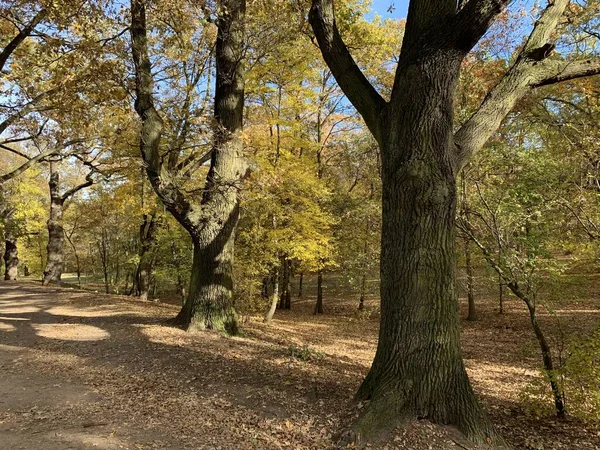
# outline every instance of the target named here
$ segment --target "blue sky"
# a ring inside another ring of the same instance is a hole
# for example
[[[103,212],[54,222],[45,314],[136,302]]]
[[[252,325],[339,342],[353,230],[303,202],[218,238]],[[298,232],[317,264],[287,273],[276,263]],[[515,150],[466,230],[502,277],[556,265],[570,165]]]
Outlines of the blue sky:
[[[408,8],[409,0],[373,0],[371,8],[373,12],[378,14],[384,18],[406,18]],[[388,9],[393,8],[393,12],[388,12]]]

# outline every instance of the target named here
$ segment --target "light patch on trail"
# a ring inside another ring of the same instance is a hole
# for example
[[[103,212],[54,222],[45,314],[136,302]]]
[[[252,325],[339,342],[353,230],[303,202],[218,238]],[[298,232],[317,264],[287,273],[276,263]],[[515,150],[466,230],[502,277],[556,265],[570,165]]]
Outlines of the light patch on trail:
[[[47,313],[58,316],[77,317],[111,317],[123,315],[133,315],[130,311],[117,308],[111,305],[107,306],[87,307],[79,307],[75,308],[66,306],[57,306],[46,310]]]
[[[33,326],[38,336],[52,339],[78,341],[95,341],[107,339],[111,335],[106,331],[97,327],[89,325],[77,324],[35,324]]]
[[[0,313],[3,314],[22,314],[35,313],[41,311],[41,309],[37,307],[31,306],[9,307],[0,306]]]
[[[5,331],[5,332],[9,331],[13,331],[17,328],[14,325],[6,323],[0,322],[0,331]]]

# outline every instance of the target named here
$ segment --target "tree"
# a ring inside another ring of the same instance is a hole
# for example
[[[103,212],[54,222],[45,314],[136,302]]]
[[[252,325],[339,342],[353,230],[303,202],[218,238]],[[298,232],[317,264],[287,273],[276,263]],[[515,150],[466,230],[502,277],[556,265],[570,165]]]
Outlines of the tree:
[[[50,215],[47,223],[48,229],[47,262],[43,275],[43,285],[47,285],[51,283],[60,283],[63,269],[64,255],[64,239],[63,216],[66,201],[81,190],[91,186],[94,182],[93,176],[96,172],[96,168],[90,163],[90,170],[86,175],[84,181],[61,193],[60,175],[58,166],[61,160],[51,159],[49,163],[50,169],[50,174],[48,183],[50,195]]]
[[[343,91],[360,114],[380,146],[382,161],[381,323],[377,352],[370,371],[357,393],[357,399],[371,401],[353,428],[357,438],[369,437],[412,417],[424,417],[434,422],[455,425],[474,442],[504,445],[474,395],[461,358],[457,301],[455,286],[455,245],[456,177],[474,153],[484,145],[519,99],[536,87],[598,73],[600,69],[600,58],[587,58],[574,60],[547,52],[539,57],[538,51],[549,42],[568,4],[568,0],[555,0],[546,7],[523,46],[518,49],[511,67],[485,98],[478,110],[454,133],[454,105],[456,88],[462,62],[508,4],[508,0],[485,0],[453,1],[411,0],[404,36],[389,102],[379,94],[354,61],[337,28],[332,0],[313,0],[309,17],[323,56]]]
[[[24,174],[3,184],[3,188],[0,194],[0,230],[4,236],[4,252],[3,259],[5,263],[4,280],[16,280],[18,275],[18,265],[24,254],[21,244],[26,243],[31,235],[38,235],[43,227],[45,207],[46,202],[39,200],[44,196],[38,170]],[[0,163],[12,164],[11,158],[7,158]]]
[[[136,73],[136,95],[135,108],[142,122],[140,147],[149,180],[155,191],[167,209],[190,234],[194,247],[193,264],[188,297],[175,321],[189,330],[211,329],[233,333],[237,332],[236,314],[232,303],[234,239],[239,216],[238,192],[247,168],[242,153],[242,127],[244,96],[244,81],[243,52],[245,0],[225,0],[217,3],[217,35],[215,55],[216,65],[216,85],[214,99],[214,115],[215,123],[212,148],[210,152],[210,165],[200,202],[195,202],[178,187],[173,171],[163,165],[160,153],[160,143],[164,128],[164,121],[154,104],[153,83],[148,47],[145,4],[140,0],[131,0],[132,22],[131,26],[132,50]]]

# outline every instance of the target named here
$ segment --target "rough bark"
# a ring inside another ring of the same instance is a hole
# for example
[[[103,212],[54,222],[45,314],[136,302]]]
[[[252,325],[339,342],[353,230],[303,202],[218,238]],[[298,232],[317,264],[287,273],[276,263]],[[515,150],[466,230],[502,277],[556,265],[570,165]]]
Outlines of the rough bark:
[[[234,238],[239,216],[238,192],[247,168],[242,153],[242,127],[244,96],[244,80],[243,53],[245,0],[223,0],[218,2],[217,37],[215,56],[216,64],[216,79],[214,112],[215,124],[211,162],[200,204],[192,204],[175,183],[171,174],[161,163],[160,142],[163,131],[163,121],[155,106],[152,92],[153,84],[150,60],[148,54],[145,7],[141,0],[131,0],[132,18],[131,32],[133,57],[136,69],[136,110],[142,121],[141,142],[141,154],[147,166],[147,175],[155,191],[167,209],[191,235],[194,247],[194,256],[188,297],[176,319],[177,323],[189,330],[213,329],[233,333],[237,333],[237,321],[232,298],[233,283],[232,274]]]
[[[140,226],[139,236],[140,242],[140,246],[139,255],[140,259],[134,277],[134,294],[143,300],[147,300],[150,286],[150,279],[152,275],[152,271],[154,264],[154,257],[153,248],[156,243],[155,233],[157,225],[155,216],[144,214],[143,218],[143,222]]]
[[[370,84],[353,60],[336,27],[332,0],[313,0],[309,18],[323,56],[341,88],[362,116],[380,146],[382,157],[383,211],[381,269],[381,323],[378,348],[372,367],[356,397],[372,400],[354,428],[359,438],[372,436],[379,430],[391,428],[404,419],[419,417],[458,426],[472,441],[503,446],[504,442],[494,431],[473,393],[463,365],[460,351],[458,309],[455,287],[454,215],[456,207],[456,175],[476,151],[484,145],[519,99],[534,87],[600,72],[599,60],[579,61],[539,60],[535,51],[547,44],[568,2],[559,0],[549,3],[511,68],[486,98],[477,112],[453,135],[453,102],[460,63],[507,4],[509,0],[471,0],[467,2],[423,0],[411,0],[390,102],[385,102]]]
[[[475,442],[503,445],[473,393],[462,360],[460,346],[458,304],[455,288],[455,243],[454,220],[456,209],[456,177],[453,135],[453,103],[460,66],[469,45],[443,27],[436,34],[437,23],[449,18],[457,2],[411,1],[406,32],[395,78],[391,101],[383,106],[378,100],[371,100],[368,106],[354,103],[379,143],[382,161],[381,321],[377,351],[371,369],[357,393],[357,399],[371,401],[352,428],[357,439],[372,438],[411,418],[426,418],[434,422],[455,425]],[[349,90],[339,73],[340,66],[332,56],[345,54],[335,28],[332,3],[328,0],[314,0],[309,17],[325,59],[342,88],[354,104],[352,89],[361,91],[360,100],[371,91],[355,81]],[[483,34],[484,30],[471,30],[473,34]]]
[[[43,286],[48,285],[50,283],[60,283],[64,261],[63,249],[64,243],[63,214],[64,200],[60,193],[59,173],[56,166],[56,162],[50,162],[50,177],[49,181],[50,201],[50,214],[47,223],[48,234],[47,255],[47,261],[43,276]]]
[[[371,400],[371,404],[356,426],[358,436],[369,435],[409,417],[427,418],[437,423],[454,424],[475,442],[484,443],[491,441],[502,444],[472,391],[461,357],[457,297],[455,290],[455,244],[454,221],[456,209],[456,176],[452,160],[452,121],[453,97],[461,59],[459,54],[434,52],[426,57],[421,57],[406,65],[405,75],[396,79],[402,85],[396,95],[403,93],[402,109],[390,104],[386,137],[382,147],[383,213],[381,267],[381,324],[377,352],[371,369],[360,388],[356,398]]]
[[[92,176],[95,171],[93,168],[87,175],[85,181],[80,184],[75,186],[61,194],[60,189],[60,181],[58,169],[59,160],[54,161],[50,161],[50,176],[49,180],[50,204],[50,212],[47,224],[48,231],[47,260],[42,282],[44,286],[50,283],[60,283],[64,262],[64,238],[63,215],[65,203],[71,196],[83,189],[92,185],[93,181]]]
[[[6,233],[5,238],[5,243],[4,256],[3,256],[5,267],[4,280],[17,280],[18,274],[18,262],[19,264],[17,241],[16,237],[9,233]]]

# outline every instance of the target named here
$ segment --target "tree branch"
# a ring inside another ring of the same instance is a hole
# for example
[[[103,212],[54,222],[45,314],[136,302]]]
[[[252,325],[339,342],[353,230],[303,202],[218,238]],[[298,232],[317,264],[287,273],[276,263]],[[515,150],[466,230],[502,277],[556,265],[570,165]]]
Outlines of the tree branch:
[[[96,171],[95,168],[92,168],[85,178],[86,181],[68,190],[61,196],[61,200],[64,202],[70,197],[79,191],[94,184],[93,175]]]
[[[455,134],[456,152],[455,166],[458,171],[471,159],[472,155],[482,147],[497,130],[505,118],[523,96],[536,87],[596,73],[600,71],[597,63],[590,61],[586,64],[574,63],[546,59],[554,47],[547,41],[552,35],[570,0],[553,0],[545,9],[536,23],[525,44],[519,52],[513,65],[485,98],[479,108]],[[487,0],[470,0],[480,2]],[[468,3],[464,9],[470,8]]]
[[[7,61],[10,56],[16,49],[32,32],[39,23],[46,17],[48,12],[46,9],[42,9],[36,14],[29,24],[28,24],[22,29],[19,32],[6,46],[0,53],[0,71],[2,71]]]
[[[600,74],[600,58],[589,59],[576,61],[567,61],[547,60],[537,66],[533,72],[533,79],[530,84],[531,88],[535,88],[584,77]]]
[[[26,159],[30,159],[30,157],[26,154],[18,150],[8,146],[4,144],[0,144],[0,148],[1,148],[10,152],[16,155]]]
[[[30,159],[17,168],[10,172],[4,175],[0,176],[0,185],[9,180],[19,175],[25,171],[30,167],[39,161],[49,156],[56,154],[60,149],[54,148],[45,152],[41,153]]]
[[[459,49],[465,52],[470,51],[487,31],[495,18],[508,4],[511,0],[470,0],[462,6],[452,22],[451,30],[454,30],[454,39]]]
[[[162,118],[154,106],[153,89],[154,80],[151,71],[151,64],[148,53],[146,18],[146,12],[143,0],[131,0],[131,24],[130,31],[132,42],[132,52],[136,76],[136,92],[135,109],[141,119],[142,125],[140,140],[140,147],[142,158],[146,167],[146,172],[153,188],[165,206],[182,225],[186,229],[194,236],[197,230],[193,221],[190,217],[192,208],[189,202],[173,182],[170,173],[163,167],[160,156],[159,149],[164,126]]]
[[[0,135],[10,126],[15,122],[23,117],[29,113],[37,110],[36,107],[41,101],[47,97],[52,95],[60,91],[60,87],[56,87],[41,93],[28,102],[24,106],[11,116],[7,117],[4,121],[0,122]]]
[[[386,107],[386,102],[371,84],[357,65],[341,37],[336,24],[332,0],[313,0],[309,15],[309,20],[314,32],[324,59],[342,90],[363,118],[367,126],[377,140],[381,142],[382,138],[380,128],[380,117],[382,110]]]

